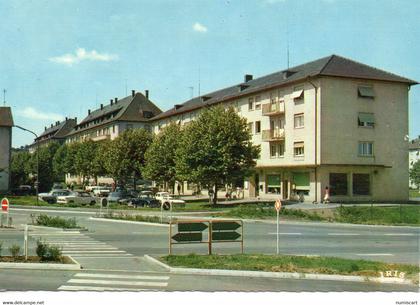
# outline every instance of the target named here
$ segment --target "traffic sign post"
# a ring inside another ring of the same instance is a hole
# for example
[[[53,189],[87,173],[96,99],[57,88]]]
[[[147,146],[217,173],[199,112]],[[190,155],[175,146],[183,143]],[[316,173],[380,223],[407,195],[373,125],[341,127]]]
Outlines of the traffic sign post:
[[[107,199],[108,198],[101,198],[100,203],[100,216],[102,216],[102,211],[105,207],[106,209],[107,214],[108,212],[108,207],[109,203]]]
[[[1,219],[0,226],[3,227],[4,223],[7,227],[9,220],[8,222],[9,214],[9,201],[7,198],[3,198],[1,201],[1,211],[2,211],[1,215]]]
[[[280,199],[277,199],[275,203],[275,207],[277,215],[276,236],[276,250],[277,256],[279,253],[279,214],[282,204]]]
[[[28,258],[28,225],[25,225],[24,236],[24,248],[25,260],[29,259]]]

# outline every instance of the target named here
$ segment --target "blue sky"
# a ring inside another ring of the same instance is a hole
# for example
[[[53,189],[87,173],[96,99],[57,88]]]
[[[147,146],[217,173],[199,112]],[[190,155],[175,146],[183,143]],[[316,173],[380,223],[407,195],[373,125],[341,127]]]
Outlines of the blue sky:
[[[79,121],[92,109],[114,97],[122,97],[132,90],[150,90],[150,97],[163,111],[190,98],[192,86],[194,95],[198,95],[198,79],[201,78],[201,93],[207,92],[241,82],[244,74],[249,73],[256,77],[287,68],[287,42],[289,41],[291,66],[333,54],[337,54],[419,81],[420,73],[418,58],[420,51],[420,1],[318,0],[241,0],[221,1],[117,0],[63,1],[57,0],[17,1],[0,1],[1,38],[0,43],[0,89],[6,88],[6,104],[12,106],[15,123],[40,133],[45,126],[65,117],[78,117]],[[413,86],[410,92],[410,138],[420,135],[420,86]],[[14,130],[13,147],[32,143],[32,135],[19,130]]]

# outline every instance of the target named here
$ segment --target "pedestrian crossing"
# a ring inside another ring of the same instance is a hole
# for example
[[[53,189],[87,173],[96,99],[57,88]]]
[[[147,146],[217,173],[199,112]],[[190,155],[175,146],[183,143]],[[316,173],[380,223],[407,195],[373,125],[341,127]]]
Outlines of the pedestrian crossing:
[[[60,247],[63,255],[69,255],[77,259],[80,258],[106,258],[110,259],[115,258],[132,258],[133,255],[125,251],[101,241],[97,241],[91,237],[84,234],[79,231],[66,231],[58,230],[56,231],[36,230],[29,235],[33,238],[39,239],[48,244]]]
[[[131,274],[123,273],[125,274],[117,273],[85,273],[81,272],[76,274],[62,286],[58,287],[58,290],[63,291],[140,291],[161,290],[167,288],[170,277],[165,275],[154,275],[144,273],[140,274],[139,273]]]

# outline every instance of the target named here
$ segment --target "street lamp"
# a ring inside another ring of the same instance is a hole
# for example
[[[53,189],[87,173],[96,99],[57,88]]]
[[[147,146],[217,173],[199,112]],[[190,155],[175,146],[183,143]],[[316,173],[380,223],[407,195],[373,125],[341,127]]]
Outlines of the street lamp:
[[[17,125],[12,126],[15,127],[24,131],[26,131],[34,135],[35,137],[36,149],[36,156],[37,164],[36,169],[37,175],[35,188],[36,190],[36,196],[37,204],[38,206],[39,200],[38,196],[39,192],[39,145],[37,141],[36,140],[38,137],[38,135],[34,132],[32,131]]]

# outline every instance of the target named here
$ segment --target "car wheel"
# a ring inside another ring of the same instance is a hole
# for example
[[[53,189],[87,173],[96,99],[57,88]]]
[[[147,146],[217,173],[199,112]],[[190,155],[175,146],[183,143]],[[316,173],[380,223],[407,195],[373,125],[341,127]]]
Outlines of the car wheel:
[[[70,201],[67,202],[71,204],[74,203],[74,200],[70,200]]]
[[[165,202],[164,204],[163,202],[163,209],[166,210],[170,210],[170,203],[169,202]]]
[[[90,203],[90,205],[95,205],[96,203],[96,201],[92,200]]]

